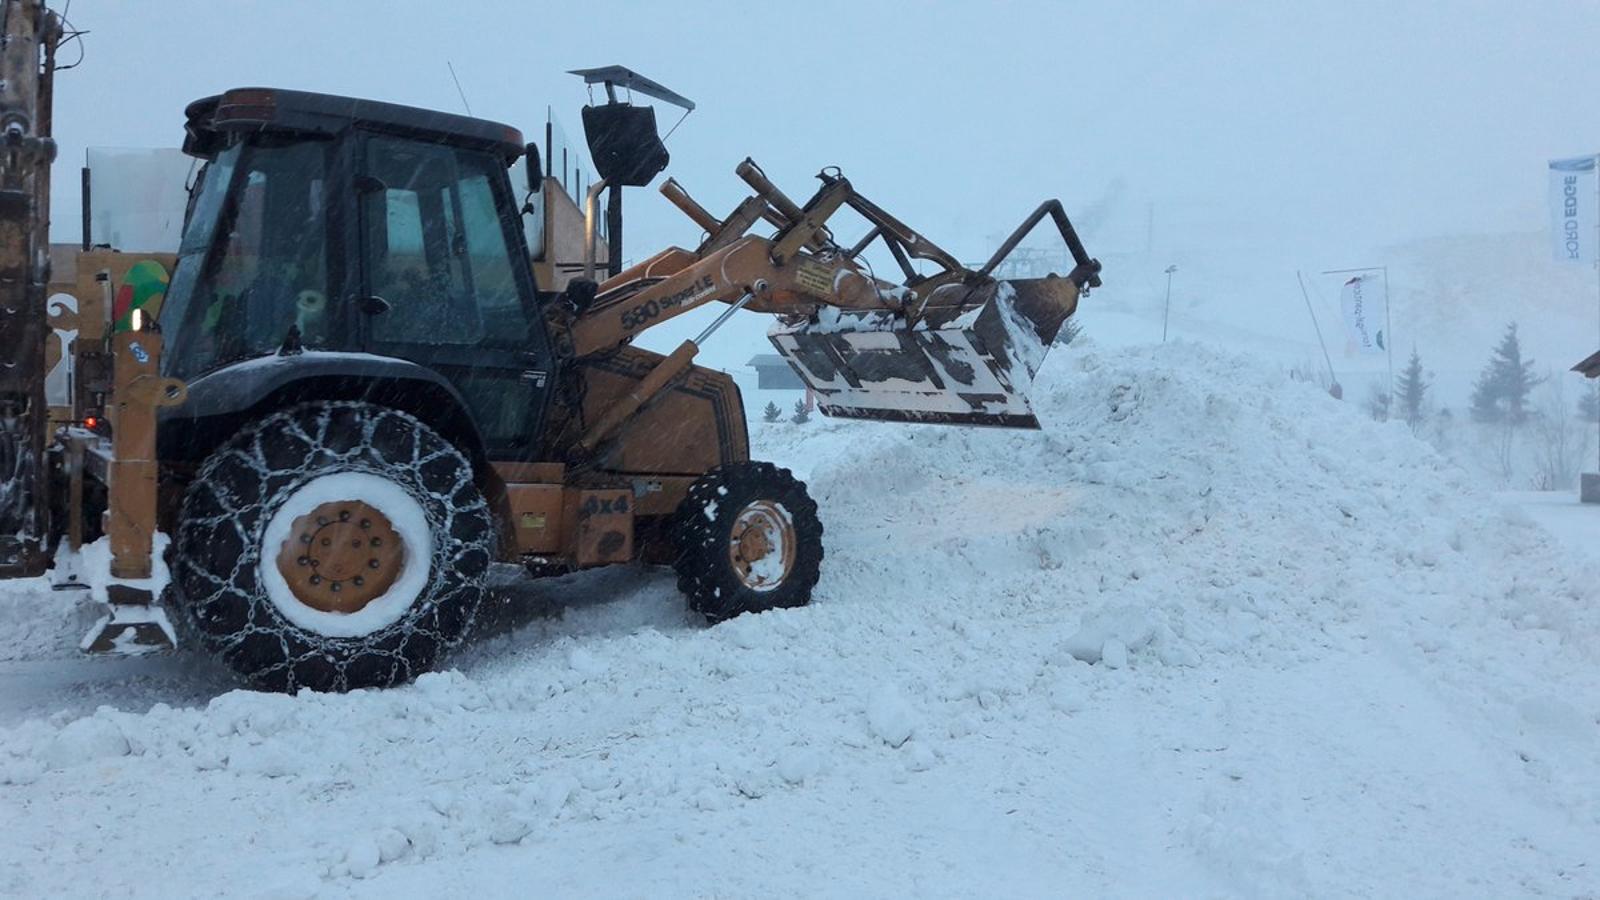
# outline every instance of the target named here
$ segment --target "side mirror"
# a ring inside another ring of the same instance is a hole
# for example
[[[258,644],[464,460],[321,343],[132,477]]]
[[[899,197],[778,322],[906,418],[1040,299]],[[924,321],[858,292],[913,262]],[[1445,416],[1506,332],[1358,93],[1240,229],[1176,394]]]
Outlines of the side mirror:
[[[525,147],[525,172],[527,180],[527,189],[529,194],[536,194],[541,191],[544,174],[539,145],[535,143],[527,143]]]

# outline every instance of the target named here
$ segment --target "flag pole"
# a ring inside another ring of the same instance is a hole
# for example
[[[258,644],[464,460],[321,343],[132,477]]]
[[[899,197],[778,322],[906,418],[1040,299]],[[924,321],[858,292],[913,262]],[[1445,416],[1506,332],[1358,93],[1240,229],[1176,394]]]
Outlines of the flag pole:
[[[1331,363],[1331,358],[1329,354],[1305,286],[1302,274],[1297,269],[1297,278],[1320,345],[1324,354],[1332,384],[1330,392],[1337,399],[1342,399],[1342,390],[1338,382]]]
[[[1390,403],[1391,414],[1395,407],[1395,382],[1393,372],[1393,357],[1392,353],[1393,339],[1392,326],[1390,315],[1389,288],[1387,266],[1381,266],[1385,295],[1385,346],[1387,357]]]

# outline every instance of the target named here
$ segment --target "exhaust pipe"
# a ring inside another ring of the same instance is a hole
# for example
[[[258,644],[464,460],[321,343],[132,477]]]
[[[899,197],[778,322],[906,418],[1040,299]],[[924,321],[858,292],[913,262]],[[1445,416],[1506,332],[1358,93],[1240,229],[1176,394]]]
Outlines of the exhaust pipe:
[[[591,185],[586,194],[585,209],[584,279],[595,282],[598,220],[598,199],[600,194],[608,185],[608,181],[602,178]]]

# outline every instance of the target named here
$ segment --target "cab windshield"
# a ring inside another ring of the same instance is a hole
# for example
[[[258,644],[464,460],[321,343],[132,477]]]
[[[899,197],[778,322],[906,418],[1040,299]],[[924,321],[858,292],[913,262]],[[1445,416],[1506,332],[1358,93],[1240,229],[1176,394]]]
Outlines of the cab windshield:
[[[204,168],[185,231],[163,319],[171,348],[164,358],[169,376],[190,378],[229,363],[271,353],[283,345],[293,326],[305,348],[328,346],[335,336],[328,305],[326,176],[328,143],[299,140],[279,146],[264,144],[230,147]]]

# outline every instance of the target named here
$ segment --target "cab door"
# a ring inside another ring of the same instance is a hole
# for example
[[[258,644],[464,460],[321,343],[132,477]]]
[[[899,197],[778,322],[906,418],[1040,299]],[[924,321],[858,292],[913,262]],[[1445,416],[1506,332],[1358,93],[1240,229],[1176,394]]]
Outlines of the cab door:
[[[366,349],[377,354],[407,359],[440,372],[462,393],[492,460],[532,459],[551,382],[551,355],[537,312],[531,271],[518,250],[524,245],[504,162],[491,153],[390,136],[368,135],[361,141],[359,191],[364,300],[359,301]]]

